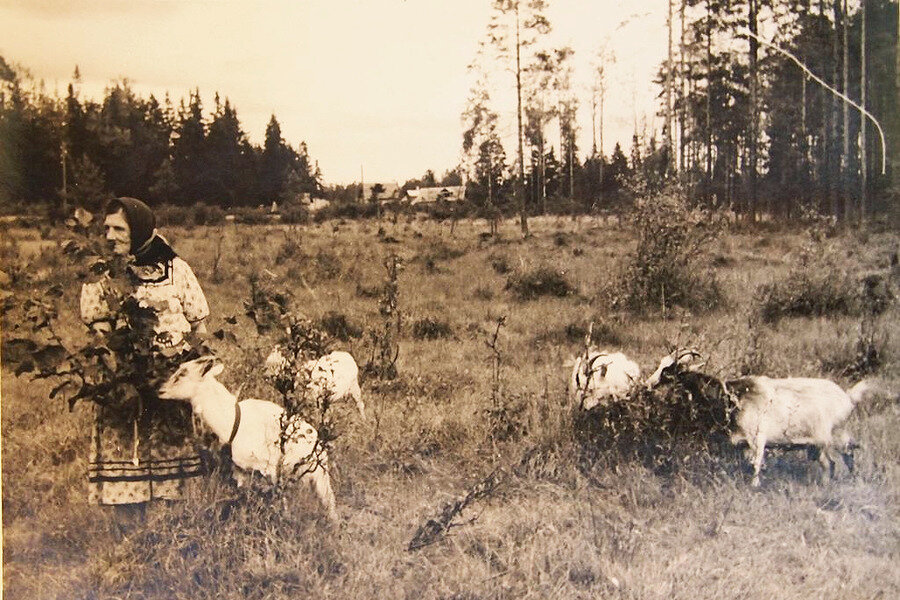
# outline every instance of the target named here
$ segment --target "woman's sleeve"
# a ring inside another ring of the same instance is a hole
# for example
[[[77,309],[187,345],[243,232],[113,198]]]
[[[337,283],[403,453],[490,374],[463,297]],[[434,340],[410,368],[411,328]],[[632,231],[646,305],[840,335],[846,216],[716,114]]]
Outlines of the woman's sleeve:
[[[196,277],[188,264],[184,261],[180,261],[180,269],[179,286],[183,310],[185,316],[189,322],[195,323],[204,319],[209,316],[209,309],[208,304],[202,289]]]
[[[82,321],[90,327],[98,322],[107,321],[112,317],[104,299],[104,292],[102,282],[98,282],[83,283],[81,290],[80,301],[80,312]]]

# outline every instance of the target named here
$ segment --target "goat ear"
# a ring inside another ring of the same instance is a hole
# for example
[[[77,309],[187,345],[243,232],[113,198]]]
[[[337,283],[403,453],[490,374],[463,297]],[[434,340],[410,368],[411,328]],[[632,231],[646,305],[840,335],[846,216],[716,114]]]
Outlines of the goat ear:
[[[224,365],[221,363],[212,363],[209,368],[204,371],[204,377],[215,377],[221,374],[224,370]]]
[[[208,374],[219,364],[215,358],[211,356],[208,356],[197,359],[197,363],[200,367],[200,376],[204,378]]]
[[[706,362],[706,361],[700,363],[688,365],[687,370],[690,372],[699,372],[701,368],[705,366]]]

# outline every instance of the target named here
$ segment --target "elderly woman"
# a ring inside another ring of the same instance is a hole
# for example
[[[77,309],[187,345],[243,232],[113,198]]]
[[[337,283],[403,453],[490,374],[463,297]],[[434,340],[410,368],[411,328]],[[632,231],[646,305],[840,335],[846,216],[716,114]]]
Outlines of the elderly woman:
[[[202,474],[201,458],[192,445],[190,407],[182,403],[158,400],[153,394],[144,393],[139,400],[131,402],[97,402],[89,462],[89,503],[105,505],[141,505],[153,499],[175,500],[181,497],[184,480]],[[186,333],[206,331],[202,322],[209,314],[207,302],[197,279],[189,266],[156,231],[154,214],[146,204],[134,198],[118,198],[108,203],[104,223],[106,239],[114,253],[128,257],[129,293],[140,305],[152,309],[157,317],[152,333],[154,351],[171,358],[189,350]],[[116,316],[106,303],[107,279],[82,285],[80,305],[82,320],[95,332],[111,331]]]

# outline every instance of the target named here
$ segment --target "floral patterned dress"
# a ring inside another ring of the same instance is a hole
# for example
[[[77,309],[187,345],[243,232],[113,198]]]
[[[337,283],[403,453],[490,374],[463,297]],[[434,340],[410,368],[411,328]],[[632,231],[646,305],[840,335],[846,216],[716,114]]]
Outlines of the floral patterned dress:
[[[94,504],[121,504],[145,502],[154,499],[177,499],[181,497],[184,480],[203,474],[203,463],[192,442],[191,407],[187,403],[143,397],[136,408],[132,402],[122,406],[112,402],[94,403],[95,416],[89,457],[88,500]],[[191,331],[191,326],[208,316],[209,310],[204,294],[193,272],[185,261],[177,257],[159,264],[130,267],[129,271],[135,286],[132,296],[144,307],[152,308],[157,316],[154,345],[162,352],[176,354],[190,349],[184,337]],[[104,280],[82,285],[80,304],[82,320],[89,326],[112,317],[104,301]]]

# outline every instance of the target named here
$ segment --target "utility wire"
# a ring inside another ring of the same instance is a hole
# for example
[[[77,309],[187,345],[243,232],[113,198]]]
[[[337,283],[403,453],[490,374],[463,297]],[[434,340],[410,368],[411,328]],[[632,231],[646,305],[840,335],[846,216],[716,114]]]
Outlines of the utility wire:
[[[886,146],[884,133],[878,121],[871,113],[844,94],[830,86],[823,80],[817,76],[797,58],[789,52],[763,39],[745,28],[738,29],[738,35],[743,36],[752,37],[765,46],[770,48],[786,56],[799,66],[799,67],[815,81],[856,108],[873,122],[879,133],[882,150],[881,159],[881,173],[883,176],[886,172]]]

